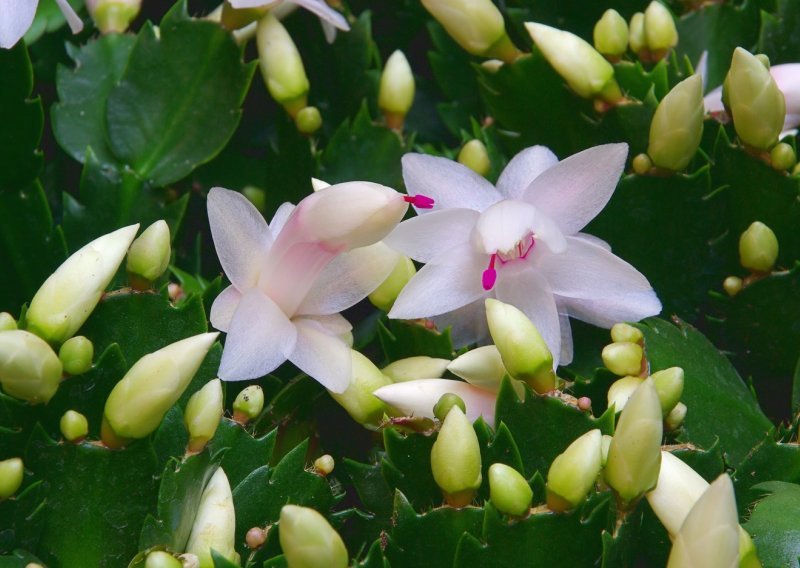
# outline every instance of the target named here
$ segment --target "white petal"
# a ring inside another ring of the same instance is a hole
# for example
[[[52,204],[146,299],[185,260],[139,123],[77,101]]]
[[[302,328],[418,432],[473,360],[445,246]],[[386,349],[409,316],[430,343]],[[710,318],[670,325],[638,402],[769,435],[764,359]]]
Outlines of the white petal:
[[[628,150],[627,144],[619,143],[594,147],[569,157],[550,168],[535,179],[525,192],[525,200],[531,203],[557,223],[565,235],[571,235],[579,231],[600,212],[609,200],[618,182],[623,170]]]
[[[347,253],[341,254],[328,264],[321,273],[298,309],[298,314],[331,314],[340,312],[356,304],[379,286],[389,275],[399,259],[399,254],[381,242],[372,245],[355,249]]]
[[[323,22],[327,22],[336,28],[345,31],[349,31],[350,27],[347,21],[342,14],[332,8],[323,0],[289,0],[290,2],[303,8],[316,15]]]
[[[285,201],[278,209],[274,215],[269,225],[271,234],[276,235],[281,232],[289,216],[295,208],[294,204]]]
[[[450,250],[457,246],[468,242],[471,233],[480,215],[476,210],[463,208],[445,209],[411,218],[399,224],[384,240],[387,245],[420,262],[429,262],[444,251]]]
[[[465,382],[445,379],[421,379],[392,384],[377,389],[373,393],[376,397],[408,416],[419,416],[434,418],[433,407],[444,394],[450,393],[458,395],[464,402],[466,407],[466,416],[472,422],[481,416],[490,424],[494,423],[496,395],[491,392],[469,384]]]
[[[795,128],[800,122],[800,63],[794,63],[792,64],[784,64],[772,66],[770,72],[780,90],[783,92],[786,105],[786,116],[784,124],[784,130]]]
[[[418,214],[450,208],[465,208],[482,211],[502,198],[500,193],[484,178],[465,166],[449,159],[421,154],[405,154],[402,159],[402,167],[406,190],[409,195],[421,194],[434,199],[434,205],[432,210],[418,209]]]
[[[298,317],[293,320],[297,330],[297,339],[294,350],[288,357],[291,362],[308,375],[316,380],[326,388],[336,393],[343,393],[350,384],[351,376],[351,361],[350,348],[343,342],[341,338],[330,334],[325,327],[313,319]]]
[[[534,146],[523,150],[514,156],[502,172],[497,182],[497,190],[507,199],[519,199],[534,179],[546,170],[557,163],[558,159],[552,151],[543,146]]]
[[[703,80],[703,90],[707,89],[707,85],[708,77],[707,79],[708,70],[707,72],[708,62],[708,51],[704,50],[702,53],[700,58],[695,69],[695,74],[699,74]]]
[[[458,349],[473,344],[483,344],[487,342],[489,337],[488,325],[485,313],[484,299],[491,294],[486,293],[475,301],[453,311],[434,317],[433,320],[439,330],[451,329],[451,337],[454,348]]]
[[[313,321],[320,325],[328,334],[336,336],[344,336],[352,331],[352,326],[347,319],[340,314],[336,313],[337,314],[323,315],[308,315],[300,316],[304,320],[308,320]]]
[[[561,350],[561,334],[559,316],[554,296],[544,277],[535,269],[528,264],[521,267],[512,267],[512,270],[505,269],[501,271],[496,284],[496,293],[497,299],[514,306],[521,310],[534,324],[553,355],[555,368],[559,365]]]
[[[559,321],[561,337],[561,347],[559,365],[567,365],[572,362],[574,353],[573,350],[573,341],[571,331],[571,326],[568,315],[559,313]]]
[[[602,239],[593,235],[586,233],[577,233],[571,238],[579,239],[596,245],[601,247],[610,252],[612,251],[611,245]]]
[[[211,307],[210,314],[210,320],[212,325],[220,331],[227,332],[236,309],[241,301],[242,295],[232,284],[222,291],[215,299]]]
[[[38,1],[32,0],[4,0],[0,17],[0,48],[4,48],[9,49],[15,45],[31,26],[36,12]]]
[[[83,22],[74,10],[66,0],[56,0],[56,1],[70,28],[73,34],[76,34],[83,30]],[[30,2],[34,4],[36,2]]]
[[[257,290],[251,290],[242,297],[230,323],[219,371],[219,378],[226,381],[246,380],[260,377],[274,370],[287,359],[287,354],[294,349],[297,333],[295,326],[272,300]]]
[[[264,7],[269,6],[275,4],[281,0],[228,0],[228,3],[234,8],[238,9],[242,9],[260,7]]]
[[[431,317],[449,312],[472,302],[485,295],[482,283],[485,256],[474,254],[471,245],[466,244],[444,253],[422,268],[409,282],[398,297],[388,316],[397,319],[411,319]]]
[[[448,363],[447,370],[475,386],[494,392],[498,391],[503,378],[507,372],[498,349],[492,344],[470,350]]]
[[[609,328],[615,323],[626,321],[636,321],[661,312],[661,305],[646,278],[628,263],[601,247],[581,239],[568,237],[568,247],[565,253],[557,255],[542,255],[537,258],[536,269],[542,271],[561,304],[566,307],[570,315],[598,326]]]
[[[337,29],[332,23],[327,21],[323,19],[320,19],[321,26],[327,43],[331,44],[335,41],[337,33]]]
[[[704,105],[706,113],[716,113],[724,111],[724,105],[722,99],[722,88],[721,86],[714,89],[704,96]]]
[[[255,207],[242,194],[215,186],[208,194],[208,213],[212,235],[218,256],[227,277],[239,290],[248,290],[256,285],[263,259],[272,245],[272,240],[267,223]]]

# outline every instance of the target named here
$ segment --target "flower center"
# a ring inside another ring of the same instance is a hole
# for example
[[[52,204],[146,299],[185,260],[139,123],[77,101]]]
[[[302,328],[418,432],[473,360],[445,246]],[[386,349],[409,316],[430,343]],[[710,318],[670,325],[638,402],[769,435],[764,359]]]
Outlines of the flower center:
[[[485,290],[490,290],[494,287],[497,278],[496,263],[499,258],[501,266],[516,259],[525,259],[533,250],[536,242],[533,233],[528,233],[524,238],[516,243],[511,249],[504,251],[497,251],[491,254],[488,267],[482,274],[482,285]]]

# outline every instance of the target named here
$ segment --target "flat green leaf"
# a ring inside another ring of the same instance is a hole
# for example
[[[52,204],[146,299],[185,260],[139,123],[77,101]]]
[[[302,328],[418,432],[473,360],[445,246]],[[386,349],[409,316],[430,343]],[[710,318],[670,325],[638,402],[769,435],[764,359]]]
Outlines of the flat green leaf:
[[[748,521],[743,525],[753,538],[759,558],[764,566],[796,566],[800,555],[800,485],[775,481],[758,485],[752,488],[767,496],[757,502]]]
[[[796,31],[800,25],[800,6],[795,2],[784,0],[777,0],[777,10],[773,15],[762,10],[761,17],[761,26],[758,44],[758,52],[766,54],[769,58],[772,65],[787,63],[797,63],[800,50],[800,38],[796,36]]]
[[[403,434],[393,428],[386,428],[383,432],[384,445],[386,449],[386,455],[381,464],[383,475],[391,488],[400,491],[403,495],[403,499],[409,501],[414,508],[421,510],[427,509],[441,502],[442,498],[441,493],[433,478],[430,463],[430,454],[436,436],[418,433],[408,434]]]
[[[449,328],[441,332],[429,328],[418,322],[386,319],[378,322],[378,334],[385,357],[389,362],[408,357],[422,355],[438,358],[452,358],[454,354]]]
[[[749,501],[746,497],[746,490],[758,484],[773,481],[780,481],[800,483],[800,446],[796,443],[777,443],[770,434],[752,448],[749,454],[736,469],[734,479],[740,511],[744,512]]]
[[[345,458],[341,464],[355,487],[357,493],[362,505],[366,510],[374,513],[380,517],[388,519],[392,513],[393,505],[393,493],[382,474],[381,465],[377,463],[371,464],[364,464]]]
[[[210,450],[214,453],[225,450],[221,465],[226,473],[231,486],[235,487],[253,471],[262,466],[268,465],[272,456],[277,435],[276,429],[261,437],[256,438],[241,425],[229,419],[223,417],[217,430],[209,445]]]
[[[479,441],[481,452],[482,476],[482,483],[478,493],[480,498],[488,499],[490,492],[488,470],[494,463],[501,463],[509,466],[520,472],[524,471],[522,460],[518,447],[511,433],[505,424],[501,423],[496,432],[492,432],[481,416],[473,425]]]
[[[8,555],[0,556],[0,568],[25,568],[31,564],[29,563],[40,563],[40,560],[32,554],[24,550],[15,550],[12,555]]]

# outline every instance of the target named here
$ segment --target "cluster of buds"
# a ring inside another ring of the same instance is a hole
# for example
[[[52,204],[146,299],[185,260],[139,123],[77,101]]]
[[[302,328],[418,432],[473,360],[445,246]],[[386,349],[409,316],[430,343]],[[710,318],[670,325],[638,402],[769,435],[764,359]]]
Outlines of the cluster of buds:
[[[754,221],[741,235],[739,241],[739,257],[741,266],[750,271],[750,275],[743,279],[737,276],[728,276],[723,283],[723,288],[728,295],[732,297],[736,295],[745,287],[751,283],[762,278],[770,273],[773,269],[777,260],[779,251],[779,244],[775,233],[766,225],[759,221]]]
[[[640,60],[648,62],[659,61],[668,55],[669,51],[678,44],[678,34],[674,19],[668,8],[656,0],[653,0],[648,6],[644,13],[638,12],[632,16],[629,26],[629,44],[631,51],[635,53]]]

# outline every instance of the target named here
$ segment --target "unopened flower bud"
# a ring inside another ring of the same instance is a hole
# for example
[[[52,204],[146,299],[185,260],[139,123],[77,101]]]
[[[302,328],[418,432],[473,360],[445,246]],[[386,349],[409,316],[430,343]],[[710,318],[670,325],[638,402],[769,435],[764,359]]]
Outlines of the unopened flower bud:
[[[593,33],[594,46],[598,52],[608,57],[616,59],[624,55],[627,50],[628,44],[628,25],[624,18],[614,9],[609,9],[604,12],[602,16],[595,25]]]
[[[74,336],[63,343],[59,350],[59,358],[63,366],[63,371],[70,375],[79,375],[85,373],[91,368],[94,353],[93,344],[89,339],[83,336]]]
[[[311,180],[312,184],[312,188],[315,192],[325,188],[330,187],[331,184],[328,183],[320,179],[314,178],[312,176]]]
[[[451,362],[449,360],[424,356],[416,356],[397,360],[382,369],[383,374],[390,378],[393,382],[402,382],[427,378],[438,378],[442,376],[448,368]]]
[[[454,507],[464,507],[472,501],[482,481],[480,447],[478,439],[472,425],[458,406],[453,406],[445,418],[431,452],[431,466],[434,479],[442,491],[448,504]]]
[[[684,370],[680,367],[672,367],[651,374],[661,405],[663,417],[666,417],[678,403],[683,392],[684,382]]]
[[[702,76],[696,74],[680,82],[663,98],[657,108],[650,126],[648,154],[655,166],[672,171],[681,171],[687,167],[697,151],[702,137],[704,112],[703,89]]]
[[[222,386],[219,378],[210,381],[190,397],[186,407],[184,421],[189,434],[189,451],[197,452],[201,451],[215,434],[224,411]]]
[[[126,31],[131,22],[135,19],[139,12],[141,7],[141,0],[86,0],[86,5],[90,15],[96,26],[102,34],[115,33],[122,33]]]
[[[144,568],[182,568],[184,564],[170,553],[163,551],[153,551],[148,554],[146,558]]]
[[[314,106],[306,106],[297,112],[294,118],[297,129],[301,134],[310,135],[317,131],[322,125],[322,118],[319,109]]]
[[[111,432],[106,428],[102,439],[108,444],[114,435],[120,438],[137,439],[146,437],[157,428],[167,411],[176,403],[190,383],[219,333],[214,332],[196,335],[169,345],[138,360],[115,386],[106,401],[104,412],[104,422]],[[111,446],[118,445],[112,441]]]
[[[290,115],[295,116],[299,111],[307,106],[307,96],[310,86],[299,51],[289,34],[281,23],[271,14],[267,13],[259,20],[256,36],[261,74],[272,97],[285,108]]]
[[[0,461],[0,501],[7,499],[15,494],[22,484],[24,475],[24,465],[21,458],[13,458]]]
[[[56,392],[62,379],[62,363],[51,347],[39,337],[23,330],[0,331],[0,384],[6,394],[36,404],[48,402]]]
[[[233,416],[234,420],[242,424],[246,424],[251,420],[255,419],[262,411],[264,407],[264,394],[262,388],[258,385],[250,385],[242,390],[235,399],[233,405]]]
[[[616,413],[622,412],[629,399],[638,388],[644,381],[643,377],[627,376],[619,379],[612,384],[609,389],[607,395],[608,406],[614,406]]]
[[[613,437],[609,435],[605,434],[602,437],[601,442],[602,462],[602,466],[605,467],[607,462],[608,453],[610,446]]]
[[[387,377],[366,357],[357,351],[351,349],[352,371],[352,378],[346,390],[342,393],[329,392],[332,397],[341,405],[356,422],[369,427],[377,427],[380,423],[383,416],[388,410],[383,401],[373,395],[373,392],[381,387],[392,384],[391,380]]]
[[[0,312],[0,332],[5,331],[15,330],[18,328],[17,323],[13,316],[7,312]]]
[[[643,25],[645,38],[648,49],[659,58],[658,55],[676,46],[678,42],[678,32],[672,15],[668,9],[662,4],[656,0],[653,0],[648,6],[644,13],[644,18]]]
[[[610,445],[604,475],[605,481],[626,503],[631,503],[657,484],[661,459],[661,443],[663,432],[661,405],[652,379],[648,377],[631,397],[621,414]]]
[[[384,116],[389,127],[398,130],[402,129],[404,120],[413,103],[415,92],[415,83],[412,71],[408,61],[402,51],[396,49],[387,60],[381,76],[378,99],[378,105]]]
[[[490,491],[490,499],[497,510],[508,515],[523,516],[528,512],[533,495],[531,488],[526,479],[515,469],[505,464],[496,463],[491,465],[488,471]]]
[[[128,252],[126,267],[132,287],[138,290],[145,290],[150,288],[151,284],[163,274],[168,267],[171,255],[170,232],[168,225],[164,220],[159,220],[151,225],[137,238],[133,242]]]
[[[77,443],[81,441],[88,435],[89,427],[87,418],[82,414],[73,410],[68,410],[61,418],[59,423],[61,432],[64,438],[68,441],[73,443]]]
[[[437,402],[433,409],[434,416],[439,420],[443,421],[454,406],[459,408],[464,414],[466,411],[466,406],[463,400],[458,395],[451,393],[445,393]]]
[[[664,427],[669,431],[675,431],[682,425],[686,417],[688,409],[686,405],[680,402],[667,414],[664,420]]]
[[[739,568],[762,568],[762,565],[758,557],[757,550],[750,534],[740,525],[738,533],[739,537],[738,564]]]
[[[487,345],[470,350],[453,360],[447,367],[450,372],[474,385],[494,391],[498,390],[503,378],[507,373],[500,353],[496,345]]]
[[[707,482],[687,464],[669,452],[661,451],[661,464],[656,487],[645,495],[651,508],[672,537],[676,535],[689,512],[708,486]]]
[[[614,69],[606,59],[586,41],[572,33],[536,23],[527,22],[525,26],[537,46],[551,65],[577,94],[584,98],[600,98],[613,104],[622,98],[622,93],[614,78]]]
[[[391,272],[383,282],[372,292],[368,296],[369,301],[376,307],[384,311],[388,312],[394,304],[395,300],[408,282],[416,273],[416,268],[413,262],[409,257],[402,255],[398,255],[398,260]]]
[[[641,56],[641,55],[647,48],[647,43],[644,28],[644,13],[640,12],[636,12],[631,18],[629,25],[629,43],[631,51]]]
[[[776,144],[783,127],[785,116],[785,99],[771,74],[757,58],[741,47],[737,47],[734,52],[725,90],[728,97],[735,129],[737,134],[743,143],[756,149],[767,150]]]
[[[653,163],[649,156],[644,153],[642,153],[635,156],[632,162],[632,167],[635,173],[639,175],[647,175],[653,167]]]
[[[222,8],[220,16],[220,23],[225,29],[233,31],[243,28],[261,19],[272,7],[267,4],[250,8],[234,8],[232,4],[227,0],[222,3]]]
[[[242,189],[242,193],[262,214],[266,208],[266,192],[261,188],[249,184]]]
[[[605,366],[613,373],[620,376],[633,375],[638,375],[641,370],[643,351],[641,346],[637,343],[625,342],[615,342],[605,346],[602,352],[602,359]]]
[[[741,291],[743,287],[743,283],[742,279],[736,276],[729,276],[724,279],[723,285],[723,289],[730,297],[734,297],[736,295]]]
[[[314,463],[314,467],[317,472],[323,476],[326,476],[333,472],[335,465],[335,461],[333,457],[328,454],[326,454],[316,459]]]
[[[794,150],[791,145],[784,143],[779,143],[774,146],[770,152],[770,157],[773,168],[777,170],[788,170],[793,168],[797,162],[797,158]]]
[[[550,509],[557,512],[562,512],[577,508],[586,498],[590,490],[594,487],[595,481],[602,467],[602,435],[599,429],[594,429],[584,434],[571,443],[565,451],[554,459],[550,467],[547,477],[547,502]]]
[[[281,510],[280,516],[279,533],[280,544],[288,565],[293,568],[345,568],[348,564],[348,553],[343,541],[339,535],[322,515],[314,509],[292,505],[285,505]]]
[[[767,272],[771,271],[778,257],[779,245],[775,234],[768,226],[756,220],[742,234],[739,241],[739,250],[740,262],[743,267],[756,272]]]
[[[42,285],[35,295],[26,314],[27,328],[40,337],[51,343],[61,343],[73,336],[89,316],[99,301],[104,291],[114,276],[138,229],[138,224],[123,228],[98,238],[86,245],[68,258]]]
[[[485,61],[481,62],[481,67],[493,73],[497,72],[504,64],[504,62],[500,60],[496,59],[490,59]]]
[[[616,323],[611,329],[610,334],[613,342],[623,342],[640,343],[643,339],[643,334],[638,328],[626,323]]]
[[[487,149],[483,142],[477,139],[472,139],[463,146],[458,154],[457,161],[482,176],[486,176],[490,172],[491,164]]]
[[[235,546],[235,514],[232,495],[228,479],[221,466],[211,478],[203,491],[200,502],[186,547],[186,552],[196,555],[200,561],[200,568],[214,568],[215,565],[211,556],[211,548],[219,554],[232,561],[236,558]]]
[[[485,300],[486,311],[489,330],[507,371],[512,377],[527,383],[537,392],[541,394],[552,391],[555,387],[555,375],[553,371],[553,356],[535,326],[522,311],[511,305],[492,298]]]
[[[258,527],[253,527],[246,532],[245,540],[247,545],[251,550],[255,550],[264,545],[267,539],[267,532],[264,528]]]

